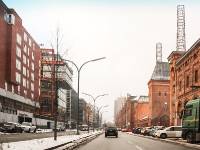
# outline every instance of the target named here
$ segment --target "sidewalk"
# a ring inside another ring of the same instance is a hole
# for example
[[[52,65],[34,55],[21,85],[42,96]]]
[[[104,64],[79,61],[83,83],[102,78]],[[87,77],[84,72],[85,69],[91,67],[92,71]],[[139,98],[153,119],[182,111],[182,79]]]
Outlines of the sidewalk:
[[[134,136],[138,136],[151,139],[154,140],[160,140],[160,141],[173,143],[183,145],[188,147],[200,149],[200,142],[192,144],[191,143],[187,143],[186,140],[181,139],[183,138],[169,138],[163,139],[155,137],[150,136],[146,136],[139,134],[134,134],[131,132],[124,132]]]

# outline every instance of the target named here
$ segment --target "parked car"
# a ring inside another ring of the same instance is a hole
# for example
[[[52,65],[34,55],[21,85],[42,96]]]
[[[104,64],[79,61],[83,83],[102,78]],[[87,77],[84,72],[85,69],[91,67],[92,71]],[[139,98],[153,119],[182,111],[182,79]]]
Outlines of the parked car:
[[[155,134],[156,137],[159,137],[163,139],[170,137],[177,138],[181,138],[182,136],[182,126],[171,126],[169,127],[168,127],[163,130],[158,130]]]
[[[118,137],[118,131],[116,127],[107,127],[105,130],[105,137],[110,136],[114,136]]]
[[[16,132],[22,133],[23,131],[23,130],[20,123],[12,122],[8,122],[4,124],[0,129],[1,132],[18,133]]]
[[[164,130],[166,128],[154,128],[154,130],[152,134],[153,137],[155,137],[156,132],[160,130]]]
[[[142,127],[137,127],[134,131],[135,134],[140,134],[141,132]]]
[[[130,129],[124,129],[123,132],[132,132],[132,130]]]
[[[21,125],[21,126],[24,131],[24,132],[28,132],[28,133],[32,132],[36,132],[36,127],[33,123],[29,122],[23,122]]]
[[[132,133],[134,133],[136,129],[137,128],[133,128],[132,131]]]
[[[145,127],[144,130],[143,135],[149,135],[149,133],[152,127]]]

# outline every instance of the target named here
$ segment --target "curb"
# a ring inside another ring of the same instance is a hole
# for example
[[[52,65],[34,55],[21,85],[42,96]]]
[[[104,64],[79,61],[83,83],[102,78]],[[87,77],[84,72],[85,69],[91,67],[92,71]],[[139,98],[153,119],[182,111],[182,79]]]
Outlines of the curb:
[[[55,146],[50,148],[44,149],[47,150],[71,150],[77,147],[85,144],[96,138],[100,135],[104,133],[102,132],[101,132],[94,134],[90,135],[80,138],[77,139],[66,143],[64,143],[60,145]]]

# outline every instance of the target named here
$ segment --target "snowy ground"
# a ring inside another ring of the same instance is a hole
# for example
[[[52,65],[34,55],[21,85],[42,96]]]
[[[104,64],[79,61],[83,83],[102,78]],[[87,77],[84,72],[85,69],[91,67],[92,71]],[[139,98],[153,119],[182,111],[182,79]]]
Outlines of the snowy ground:
[[[83,133],[79,135],[73,135],[61,136],[57,137],[57,138],[56,142],[53,137],[49,138],[38,139],[32,140],[23,141],[7,143],[0,143],[0,150],[42,150],[53,147],[57,145],[58,145],[69,142],[75,140],[79,139],[79,138],[98,133],[98,131],[94,131],[96,132],[90,132],[89,134],[87,133]],[[48,132],[53,130],[40,130],[36,132]],[[101,132],[100,130],[99,132]]]

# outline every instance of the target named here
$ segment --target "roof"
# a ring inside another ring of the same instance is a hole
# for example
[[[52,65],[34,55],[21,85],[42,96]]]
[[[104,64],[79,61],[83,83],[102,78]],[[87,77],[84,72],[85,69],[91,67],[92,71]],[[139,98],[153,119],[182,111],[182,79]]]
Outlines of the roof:
[[[152,74],[151,79],[152,80],[170,80],[170,72],[169,63],[167,62],[156,62],[156,65]]]

